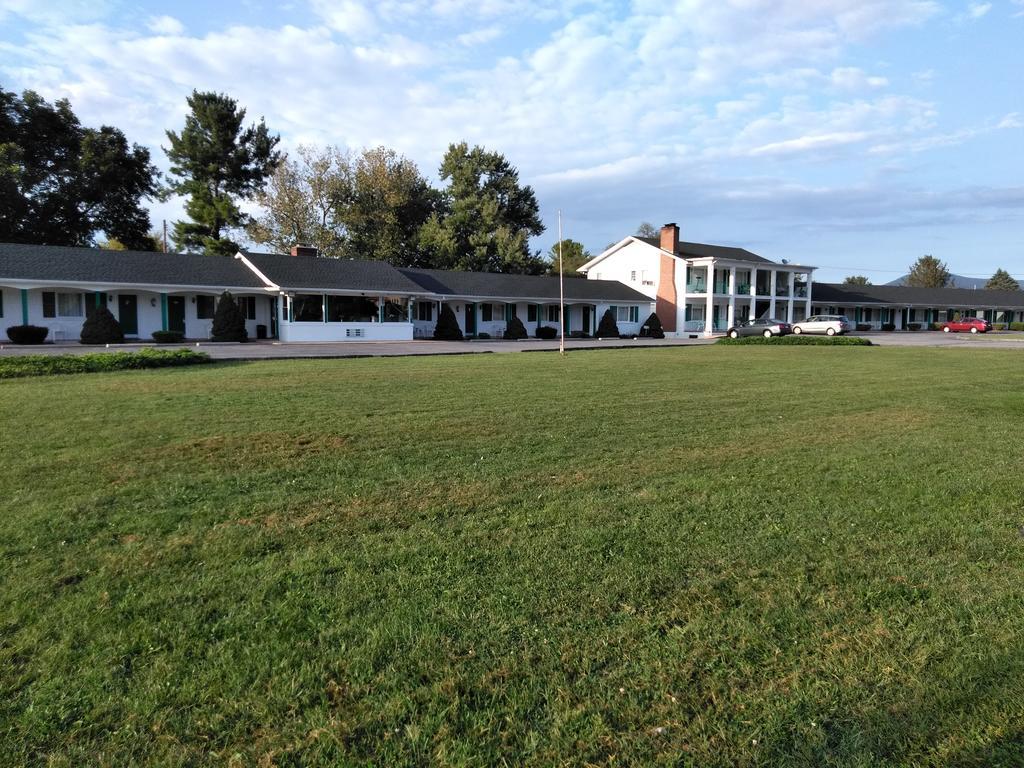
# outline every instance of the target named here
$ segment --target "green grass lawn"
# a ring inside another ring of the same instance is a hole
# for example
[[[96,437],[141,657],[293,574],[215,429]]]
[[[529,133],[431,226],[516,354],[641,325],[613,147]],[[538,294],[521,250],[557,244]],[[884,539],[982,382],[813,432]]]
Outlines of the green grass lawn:
[[[1024,764],[1024,585],[1023,359],[1012,350],[716,347],[623,351],[330,361],[284,361],[0,382],[3,464],[0,485],[0,751],[2,765],[372,765],[1019,766]]]

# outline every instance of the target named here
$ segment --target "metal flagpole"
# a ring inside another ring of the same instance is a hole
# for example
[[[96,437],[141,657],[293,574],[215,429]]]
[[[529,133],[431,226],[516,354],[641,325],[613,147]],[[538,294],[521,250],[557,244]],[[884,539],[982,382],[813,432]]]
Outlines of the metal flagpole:
[[[561,214],[560,209],[558,211],[558,242],[559,276],[560,306],[559,314],[561,330],[559,351],[563,357],[565,353],[565,341],[564,290],[563,283],[564,279],[562,257],[562,237]]]

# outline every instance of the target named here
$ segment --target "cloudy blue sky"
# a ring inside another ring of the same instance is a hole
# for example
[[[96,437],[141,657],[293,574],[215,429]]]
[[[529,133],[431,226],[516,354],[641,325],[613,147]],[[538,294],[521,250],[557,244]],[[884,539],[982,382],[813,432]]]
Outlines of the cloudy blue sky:
[[[187,94],[194,88],[227,91],[281,135],[286,149],[304,143],[393,147],[412,158],[431,178],[448,143],[464,139],[503,152],[536,190],[549,231],[536,244],[546,249],[554,240],[555,210],[563,210],[565,233],[596,251],[633,230],[640,221],[680,223],[684,239],[741,245],[772,258],[820,266],[819,280],[861,272],[880,282],[894,278],[924,252],[943,258],[956,273],[987,276],[999,265],[1024,278],[1024,0],[773,0],[349,0],[125,2],[118,0],[0,0],[0,85],[8,90],[35,89],[49,98],[68,97],[85,124],[116,124],[133,140],[150,146],[161,166],[163,130],[182,125]],[[181,215],[174,201],[153,206],[154,223]]]

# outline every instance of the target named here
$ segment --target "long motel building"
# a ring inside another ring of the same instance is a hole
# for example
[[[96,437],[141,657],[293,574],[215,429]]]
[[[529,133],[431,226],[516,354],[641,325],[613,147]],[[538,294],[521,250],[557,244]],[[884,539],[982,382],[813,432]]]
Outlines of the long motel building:
[[[318,256],[315,249],[296,246],[289,255],[243,251],[229,257],[0,243],[0,330],[20,324],[48,327],[48,342],[77,341],[90,308],[104,306],[114,314],[128,339],[149,340],[155,331],[177,331],[190,340],[209,339],[218,295],[229,290],[244,313],[249,338],[277,339],[282,342],[395,341],[431,338],[442,306],[449,305],[465,335],[500,338],[513,315],[519,318],[532,336],[545,325],[557,329],[564,323],[567,334],[592,335],[605,311],[612,310],[622,334],[637,334],[654,307],[646,295],[618,281],[566,277],[562,303],[557,277],[396,268],[382,261],[332,259]]]
[[[867,328],[916,329],[959,316],[981,316],[995,323],[1024,322],[1024,292],[889,286],[851,286],[813,282],[814,266],[775,262],[742,248],[680,241],[677,225],[668,223],[657,238],[627,236],[579,268],[580,277],[565,277],[562,302],[558,277],[401,268],[379,261],[324,258],[311,248],[298,245],[285,254],[241,250],[233,257],[0,243],[0,330],[17,325],[47,326],[49,342],[77,341],[90,307],[105,306],[115,315],[129,339],[149,340],[155,331],[177,331],[190,340],[209,339],[218,295],[229,290],[242,308],[250,338],[269,338],[282,342],[401,341],[432,337],[442,306],[450,306],[465,336],[500,338],[514,316],[535,336],[543,328],[564,329],[567,335],[593,336],[602,316],[610,309],[622,335],[638,334],[653,311],[669,337],[714,336],[752,318],[769,317],[794,323],[815,314],[841,314]]]
[[[772,261],[742,248],[681,241],[676,223],[662,226],[658,238],[629,236],[609,247],[578,269],[592,281],[616,280],[650,297],[667,335],[680,336],[694,335],[711,336],[725,333],[729,328],[753,318],[768,317],[792,323],[820,314],[844,314],[855,323],[877,330],[892,324],[899,331],[953,319],[955,315],[983,317],[996,323],[1024,321],[1024,291],[999,291],[947,288],[918,288],[899,286],[853,286],[813,282],[814,266]]]

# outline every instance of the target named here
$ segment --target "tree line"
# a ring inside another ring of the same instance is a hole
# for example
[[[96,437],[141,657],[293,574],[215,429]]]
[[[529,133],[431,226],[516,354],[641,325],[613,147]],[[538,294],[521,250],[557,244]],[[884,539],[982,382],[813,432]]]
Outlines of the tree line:
[[[956,287],[953,277],[946,264],[932,255],[924,255],[911,265],[905,280],[907,286],[916,287],[933,288]],[[983,287],[987,290],[1004,290],[1017,291],[1021,290],[1020,283],[1002,268],[998,268]],[[849,286],[871,286],[871,281],[864,275],[853,275],[845,277],[843,284]]]
[[[0,89],[0,241],[158,250],[162,247],[161,234],[152,232],[144,201],[182,195],[187,219],[174,222],[170,240],[178,251],[232,256],[243,238],[283,252],[298,242],[315,246],[326,257],[382,260],[401,266],[539,274],[553,270],[555,262],[530,248],[530,238],[544,233],[534,189],[520,181],[518,171],[502,154],[463,142],[450,144],[438,170],[442,187],[434,188],[411,160],[384,146],[354,152],[336,147],[300,147],[293,157],[286,156],[262,119],[246,125],[246,110],[226,94],[194,91],[187,99],[188,112],[182,129],[166,131],[169,172],[163,180],[145,147],[130,143],[119,129],[109,126],[94,129],[82,126],[66,98],[50,104],[31,90],[17,94]],[[580,245],[564,241],[570,260],[585,253]],[[242,208],[247,201],[257,204],[260,213],[251,217]]]

